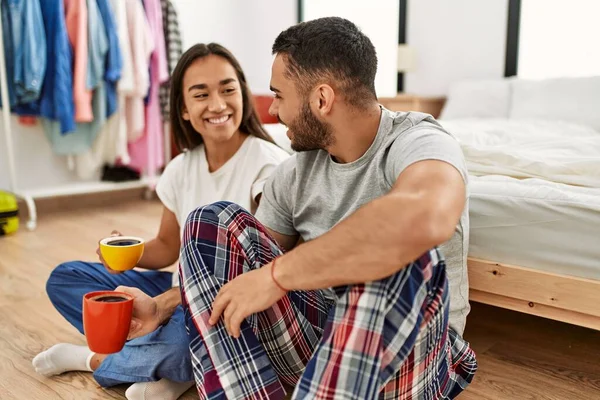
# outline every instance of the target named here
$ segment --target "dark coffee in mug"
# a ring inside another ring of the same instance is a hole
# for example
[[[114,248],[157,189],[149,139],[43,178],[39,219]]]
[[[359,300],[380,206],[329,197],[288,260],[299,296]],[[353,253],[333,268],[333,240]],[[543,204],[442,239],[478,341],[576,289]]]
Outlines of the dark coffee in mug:
[[[107,242],[106,244],[110,246],[128,246],[135,245],[140,243],[141,242],[137,240],[127,239],[115,239],[115,240]]]
[[[108,295],[104,296],[100,296],[92,299],[93,301],[102,302],[106,302],[110,303],[127,301],[128,299],[124,297],[119,296],[115,296]]]

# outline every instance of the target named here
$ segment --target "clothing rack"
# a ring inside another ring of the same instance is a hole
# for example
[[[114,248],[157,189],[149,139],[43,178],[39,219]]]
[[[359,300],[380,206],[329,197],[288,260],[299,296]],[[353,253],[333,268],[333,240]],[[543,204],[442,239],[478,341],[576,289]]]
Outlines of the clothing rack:
[[[117,182],[77,182],[69,184],[34,190],[21,190],[18,185],[16,172],[14,152],[14,143],[12,138],[10,105],[8,93],[6,65],[3,36],[0,34],[0,84],[1,88],[3,129],[6,145],[10,190],[15,196],[24,200],[28,208],[29,218],[25,226],[30,230],[34,230],[37,225],[37,211],[34,199],[39,199],[62,196],[98,193],[139,188],[146,188],[145,198],[149,199],[154,191],[158,178],[155,173],[151,172],[137,181]],[[165,164],[170,160],[169,131],[165,128]],[[2,32],[2,21],[0,17],[0,33]]]

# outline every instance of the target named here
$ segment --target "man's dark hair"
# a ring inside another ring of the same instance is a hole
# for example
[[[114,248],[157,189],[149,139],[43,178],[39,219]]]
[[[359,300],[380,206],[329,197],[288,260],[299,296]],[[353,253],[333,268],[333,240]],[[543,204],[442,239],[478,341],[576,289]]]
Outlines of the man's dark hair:
[[[377,67],[377,57],[375,49],[369,38],[352,22],[338,17],[326,17],[297,24],[280,33],[273,45],[272,50],[273,54],[280,54],[284,56],[287,63],[287,76],[295,80],[303,96],[324,78],[329,79],[335,89],[339,90],[350,104],[362,108],[371,101],[377,98],[374,83]]]

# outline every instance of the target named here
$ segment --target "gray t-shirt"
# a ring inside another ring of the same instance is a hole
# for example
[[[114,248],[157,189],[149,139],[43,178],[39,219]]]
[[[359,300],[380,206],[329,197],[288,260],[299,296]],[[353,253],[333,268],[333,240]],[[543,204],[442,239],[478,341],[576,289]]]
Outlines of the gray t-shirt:
[[[344,164],[336,163],[326,151],[321,150],[297,153],[280,165],[266,183],[256,217],[268,228],[285,235],[299,234],[305,242],[319,237],[365,204],[388,193],[402,171],[410,165],[418,161],[432,159],[444,161],[454,166],[461,173],[466,184],[468,179],[465,161],[458,142],[429,115],[421,113],[392,112],[383,108],[377,137],[365,154],[355,162]],[[468,295],[468,281],[466,264],[468,245],[469,222],[468,201],[452,239],[441,246],[446,262],[450,288],[450,325],[462,335],[469,310]]]

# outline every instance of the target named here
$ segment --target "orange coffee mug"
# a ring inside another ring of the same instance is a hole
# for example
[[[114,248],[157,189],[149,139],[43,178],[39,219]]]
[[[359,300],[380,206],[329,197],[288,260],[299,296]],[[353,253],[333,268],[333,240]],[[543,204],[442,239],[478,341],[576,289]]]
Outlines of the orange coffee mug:
[[[89,349],[95,353],[104,354],[117,353],[122,349],[125,343],[130,329],[133,307],[133,296],[124,292],[108,291],[98,291],[85,294],[83,300],[83,326]]]

